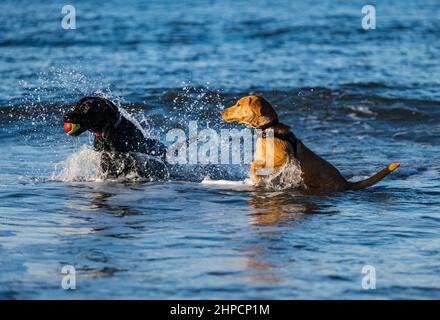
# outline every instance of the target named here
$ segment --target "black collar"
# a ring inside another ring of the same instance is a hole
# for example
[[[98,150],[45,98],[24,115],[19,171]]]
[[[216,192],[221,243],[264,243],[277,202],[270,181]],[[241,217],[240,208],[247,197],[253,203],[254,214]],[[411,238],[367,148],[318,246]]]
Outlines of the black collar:
[[[257,129],[263,130],[263,131],[278,124],[279,124],[279,120],[277,119],[276,119],[256,128]]]

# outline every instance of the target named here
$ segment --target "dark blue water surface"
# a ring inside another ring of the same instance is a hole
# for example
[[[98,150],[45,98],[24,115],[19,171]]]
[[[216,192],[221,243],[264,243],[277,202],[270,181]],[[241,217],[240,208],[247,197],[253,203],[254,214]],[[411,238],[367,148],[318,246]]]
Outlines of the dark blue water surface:
[[[75,1],[77,30],[61,29],[63,1],[20,1],[4,0],[0,2],[0,299],[88,298],[207,299],[225,298],[264,299],[329,298],[367,299],[440,298],[440,3],[434,0],[412,1],[247,1]],[[61,116],[80,96],[101,95],[114,100],[154,137],[165,141],[165,135],[171,128],[186,128],[189,120],[197,120],[199,128],[233,128],[220,122],[219,111],[238,97],[251,93],[262,94],[272,102],[284,123],[291,125],[304,143],[337,166],[346,177],[354,180],[366,177],[391,162],[401,161],[401,168],[378,185],[363,191],[321,195],[305,194],[295,190],[259,189],[240,182],[248,177],[247,165],[227,165],[216,169],[180,167],[180,181],[150,182],[131,180],[106,181],[96,177],[96,155],[90,149],[91,138],[86,134],[77,140],[64,135]],[[376,4],[377,22],[376,30],[362,30],[362,6]],[[63,290],[61,268],[72,264],[77,270],[76,290]],[[362,269],[366,264],[376,267],[376,290],[362,289]],[[202,179],[220,177],[232,182],[200,183]]]

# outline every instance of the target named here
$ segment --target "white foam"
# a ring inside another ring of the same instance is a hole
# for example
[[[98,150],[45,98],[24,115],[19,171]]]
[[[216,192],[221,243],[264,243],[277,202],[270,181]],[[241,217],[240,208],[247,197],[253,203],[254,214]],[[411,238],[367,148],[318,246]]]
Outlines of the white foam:
[[[219,188],[224,188],[234,190],[248,190],[252,188],[255,185],[251,179],[239,180],[240,181],[232,180],[212,180],[208,177],[206,177],[201,183],[201,184],[209,186],[211,186]]]
[[[299,188],[304,186],[301,168],[297,160],[293,160],[289,162],[289,163],[282,167],[282,169],[277,172],[267,176],[260,181],[258,185],[267,189],[278,191],[281,191],[287,189]],[[253,182],[250,178],[243,180],[238,181],[232,180],[213,180],[206,176],[201,183],[205,185],[218,187],[223,188],[238,189],[248,189],[257,185]]]
[[[376,115],[378,114],[374,112],[367,106],[349,106],[350,109],[359,113],[367,115]]]
[[[101,179],[99,174],[100,172],[100,160],[101,158],[99,153],[89,148],[89,147],[84,146],[78,151],[73,153],[65,160],[55,165],[55,169],[52,175],[51,179],[57,181],[67,182],[74,181],[97,181]]]
[[[250,186],[255,184],[249,179],[236,181],[237,180],[213,180],[208,177],[207,177],[203,179],[202,184],[211,185],[215,185],[234,186]]]

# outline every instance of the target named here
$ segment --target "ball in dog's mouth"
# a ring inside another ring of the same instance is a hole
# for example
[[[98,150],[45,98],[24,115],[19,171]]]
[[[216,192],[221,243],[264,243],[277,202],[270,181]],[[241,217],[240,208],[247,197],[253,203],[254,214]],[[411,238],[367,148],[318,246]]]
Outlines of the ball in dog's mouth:
[[[67,122],[65,122],[64,125],[64,130],[67,134],[72,135],[73,135],[80,129],[80,125],[78,124]]]

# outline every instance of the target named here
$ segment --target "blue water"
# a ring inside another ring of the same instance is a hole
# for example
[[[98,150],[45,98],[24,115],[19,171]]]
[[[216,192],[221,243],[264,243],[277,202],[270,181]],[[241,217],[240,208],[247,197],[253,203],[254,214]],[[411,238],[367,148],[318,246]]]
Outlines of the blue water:
[[[77,30],[62,30],[61,25],[63,1],[0,1],[0,223],[0,299],[136,298],[241,299],[380,299],[440,299],[440,63],[440,2],[432,0],[375,2],[377,13],[377,29],[365,31],[361,27],[363,1],[118,1],[76,1]],[[348,179],[361,179],[392,162],[401,161],[401,168],[376,186],[363,191],[312,195],[293,190],[261,189],[239,183],[248,177],[247,165],[228,165],[216,169],[180,167],[180,181],[146,182],[133,180],[103,181],[94,175],[95,164],[88,134],[76,140],[64,135],[61,116],[76,100],[86,95],[103,95],[115,101],[152,136],[164,141],[167,130],[178,127],[185,128],[190,120],[197,120],[200,127],[233,128],[219,120],[219,111],[235,99],[252,92],[262,94],[272,102],[282,118],[309,147],[337,166]],[[73,265],[77,270],[76,290],[62,290],[62,266]],[[362,267],[372,264],[376,271],[376,290],[362,289]],[[204,178],[220,176],[236,182],[220,184],[199,182]]]

